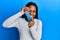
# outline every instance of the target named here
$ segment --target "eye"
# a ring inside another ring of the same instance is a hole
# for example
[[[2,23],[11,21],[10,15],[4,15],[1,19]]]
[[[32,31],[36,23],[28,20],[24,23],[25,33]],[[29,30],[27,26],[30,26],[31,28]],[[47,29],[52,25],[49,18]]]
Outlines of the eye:
[[[30,11],[31,13],[31,10]]]
[[[33,11],[30,10],[29,12],[31,13]]]
[[[36,11],[33,11],[33,13],[36,13]]]

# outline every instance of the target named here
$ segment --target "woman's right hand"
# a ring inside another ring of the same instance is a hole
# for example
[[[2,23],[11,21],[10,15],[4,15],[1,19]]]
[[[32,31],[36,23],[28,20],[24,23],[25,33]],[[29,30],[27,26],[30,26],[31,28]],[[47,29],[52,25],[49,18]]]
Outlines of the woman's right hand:
[[[29,11],[29,7],[23,7],[22,9],[22,13],[26,12],[24,11]]]

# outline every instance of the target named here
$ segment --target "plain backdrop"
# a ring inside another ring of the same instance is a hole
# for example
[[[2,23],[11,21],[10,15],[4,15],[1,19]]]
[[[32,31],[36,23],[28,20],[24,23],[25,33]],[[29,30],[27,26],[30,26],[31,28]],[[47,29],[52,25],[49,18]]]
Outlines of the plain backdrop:
[[[42,26],[42,40],[60,40],[60,0],[0,0],[0,40],[19,40],[19,34],[18,29],[13,27],[14,28],[4,28],[2,25],[2,24],[6,19],[20,11],[21,11],[22,7],[23,7],[29,2],[35,2],[37,4],[38,8],[38,19],[42,20],[43,25]]]

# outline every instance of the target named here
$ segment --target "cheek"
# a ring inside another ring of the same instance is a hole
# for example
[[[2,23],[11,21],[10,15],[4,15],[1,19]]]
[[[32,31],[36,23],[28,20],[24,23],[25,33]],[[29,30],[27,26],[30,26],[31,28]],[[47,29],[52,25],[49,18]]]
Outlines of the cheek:
[[[34,13],[33,15],[35,18],[36,14],[36,13]]]

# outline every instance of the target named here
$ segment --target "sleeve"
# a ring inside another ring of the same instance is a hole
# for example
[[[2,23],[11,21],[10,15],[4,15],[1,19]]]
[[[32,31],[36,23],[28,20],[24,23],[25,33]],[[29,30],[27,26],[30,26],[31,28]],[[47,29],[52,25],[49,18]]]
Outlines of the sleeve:
[[[2,27],[7,27],[8,28],[12,27],[16,27],[16,26],[18,23],[18,19],[22,19],[20,18],[18,18],[24,14],[22,12],[18,12],[18,13],[5,20],[2,25],[4,26]]]
[[[37,26],[36,25],[33,25],[33,27],[30,28],[30,31],[34,40],[41,40],[41,36],[42,36],[42,22],[41,21],[38,22]],[[34,28],[37,27],[37,29]],[[37,27],[38,26],[38,27]]]

